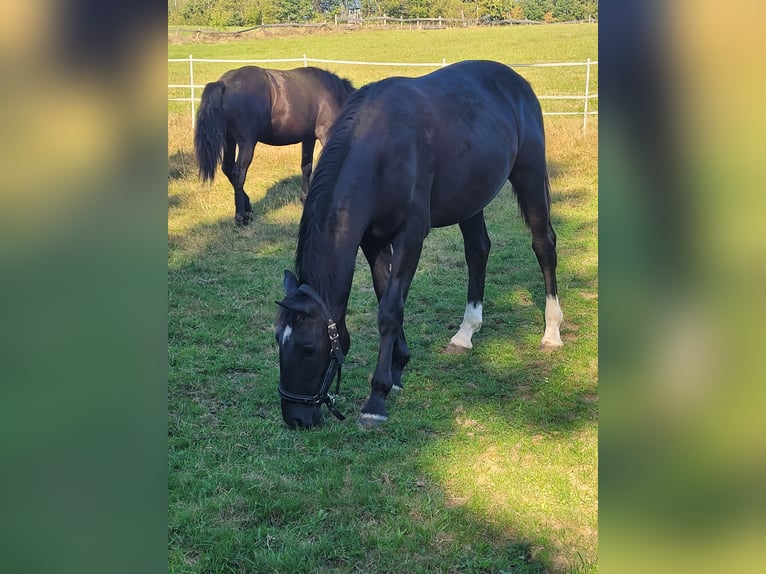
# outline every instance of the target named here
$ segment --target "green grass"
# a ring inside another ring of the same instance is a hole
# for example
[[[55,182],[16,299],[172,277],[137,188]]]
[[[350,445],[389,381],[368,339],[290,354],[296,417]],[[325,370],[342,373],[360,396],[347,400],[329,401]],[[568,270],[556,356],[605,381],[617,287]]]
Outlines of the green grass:
[[[339,406],[348,418],[343,423],[326,414],[326,425],[311,431],[290,431],[282,424],[277,393],[278,362],[272,327],[284,269],[292,267],[299,217],[299,148],[258,146],[247,184],[256,220],[247,230],[233,225],[233,191],[220,172],[211,186],[197,182],[187,112],[169,113],[168,255],[169,309],[169,572],[444,573],[581,573],[598,571],[597,510],[597,120],[586,137],[580,133],[581,120],[549,118],[546,123],[552,180],[554,224],[558,235],[560,299],[566,319],[561,332],[566,346],[555,354],[541,351],[544,299],[542,277],[509,188],[485,211],[493,246],[489,262],[483,326],[469,355],[453,356],[442,352],[463,316],[466,274],[459,229],[435,229],[427,240],[408,300],[405,325],[413,357],[404,375],[405,392],[389,398],[389,421],[373,431],[363,431],[354,420],[366,400],[377,351],[376,306],[366,263],[359,257],[347,317],[352,340]],[[452,48],[507,62],[508,43],[486,41],[488,33],[531,34],[524,61],[583,58],[568,47],[590,45],[587,55],[596,57],[595,26],[550,26],[507,29],[394,33],[362,32],[342,35],[354,48],[339,46],[337,34],[168,47],[198,56],[284,57],[291,41],[310,43],[317,56],[425,61],[434,57],[443,32],[455,33]],[[555,76],[540,86],[546,90],[556,88]]]

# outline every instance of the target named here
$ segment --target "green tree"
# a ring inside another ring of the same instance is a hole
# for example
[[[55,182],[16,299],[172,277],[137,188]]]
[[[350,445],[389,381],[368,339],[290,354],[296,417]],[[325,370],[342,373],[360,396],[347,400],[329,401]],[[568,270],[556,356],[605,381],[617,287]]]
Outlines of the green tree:
[[[522,8],[527,19],[531,20],[542,21],[546,12],[552,12],[554,8],[554,4],[553,0],[519,0],[519,4]]]
[[[500,20],[507,19],[510,13],[511,5],[512,4],[511,0],[479,0],[479,17],[494,20]]]
[[[461,18],[462,4],[462,0],[431,0],[431,10],[430,17]],[[466,17],[470,17],[470,13],[466,13]]]
[[[181,18],[183,23],[193,25],[209,25],[209,13],[216,0],[189,0],[184,6],[181,12]]]
[[[280,22],[305,22],[313,19],[315,12],[313,4],[311,0],[280,0],[278,3],[278,17]]]
[[[217,0],[209,10],[208,14],[209,18],[209,25],[216,26],[241,26],[245,24],[242,11],[243,2],[240,0]]]

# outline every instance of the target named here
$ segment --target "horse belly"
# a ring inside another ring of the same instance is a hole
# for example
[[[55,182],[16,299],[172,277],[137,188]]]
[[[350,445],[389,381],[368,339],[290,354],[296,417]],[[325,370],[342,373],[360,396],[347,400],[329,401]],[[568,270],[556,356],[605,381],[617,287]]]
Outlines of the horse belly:
[[[313,130],[299,129],[295,126],[285,125],[275,125],[272,123],[270,130],[262,136],[260,141],[268,145],[280,146],[298,144],[309,137],[313,137]]]
[[[314,136],[316,118],[310,109],[296,109],[298,106],[288,106],[280,103],[274,105],[271,114],[270,128],[263,138],[263,143],[278,146],[296,144]]]
[[[509,177],[518,147],[515,125],[490,114],[477,112],[467,118],[449,123],[437,123],[434,136],[434,175],[431,193],[431,218],[433,227],[441,227],[456,224],[481,211],[497,194]]]
[[[456,224],[469,218],[485,208],[495,197],[506,182],[511,170],[510,161],[497,161],[489,168],[484,163],[478,164],[455,162],[447,169],[437,172],[431,192],[431,223],[433,227],[442,227]]]

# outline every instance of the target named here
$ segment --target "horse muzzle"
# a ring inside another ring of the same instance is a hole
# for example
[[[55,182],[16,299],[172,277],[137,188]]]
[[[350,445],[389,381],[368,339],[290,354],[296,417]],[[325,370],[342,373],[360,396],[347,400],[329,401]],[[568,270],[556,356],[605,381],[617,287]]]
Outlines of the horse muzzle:
[[[321,425],[323,421],[323,416],[321,404],[313,405],[295,403],[282,399],[281,404],[282,416],[284,421],[290,429],[294,429],[301,428],[305,429],[317,427]]]

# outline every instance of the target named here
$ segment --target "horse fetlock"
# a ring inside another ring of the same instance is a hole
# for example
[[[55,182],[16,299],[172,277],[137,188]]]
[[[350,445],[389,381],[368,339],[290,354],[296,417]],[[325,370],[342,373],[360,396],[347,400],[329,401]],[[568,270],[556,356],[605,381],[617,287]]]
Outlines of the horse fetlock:
[[[385,395],[379,392],[373,392],[369,398],[367,403],[362,409],[362,415],[373,418],[378,417],[388,418],[388,414],[385,407]]]
[[[447,352],[463,352],[472,348],[472,337],[482,326],[482,302],[469,302],[466,306],[462,323],[458,332],[452,338]]]
[[[563,343],[560,336],[560,326],[563,321],[563,316],[557,296],[550,295],[546,297],[545,322],[545,331],[541,343],[544,348],[553,349],[562,347]]]
[[[362,412],[358,419],[359,424],[365,429],[371,429],[377,427],[389,418],[385,415],[380,415],[372,413],[366,413]]]

